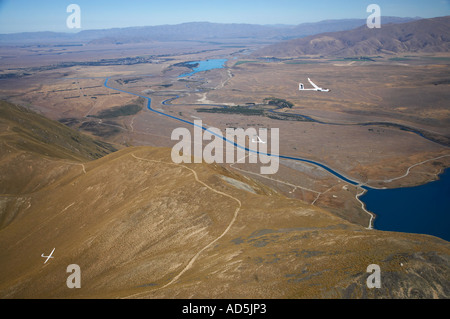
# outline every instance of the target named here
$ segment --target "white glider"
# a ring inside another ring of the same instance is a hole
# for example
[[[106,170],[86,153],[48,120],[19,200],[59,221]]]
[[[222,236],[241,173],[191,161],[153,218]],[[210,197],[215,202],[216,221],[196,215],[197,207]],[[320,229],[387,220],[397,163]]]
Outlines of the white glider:
[[[331,91],[329,89],[325,89],[318,86],[309,79],[311,78],[308,78],[308,80],[314,88],[309,89],[305,89],[303,84],[301,82],[299,85],[299,90],[302,91],[308,90],[309,91],[314,91],[327,92]]]
[[[54,248],[51,253],[47,256],[44,256],[44,254],[41,254],[41,257],[47,258],[45,262],[44,261],[44,265],[50,258],[54,258],[52,255],[55,249],[56,248]]]
[[[261,143],[265,144],[267,142],[262,141],[259,136],[256,135],[257,139],[258,140],[252,139],[253,144],[254,143]]]

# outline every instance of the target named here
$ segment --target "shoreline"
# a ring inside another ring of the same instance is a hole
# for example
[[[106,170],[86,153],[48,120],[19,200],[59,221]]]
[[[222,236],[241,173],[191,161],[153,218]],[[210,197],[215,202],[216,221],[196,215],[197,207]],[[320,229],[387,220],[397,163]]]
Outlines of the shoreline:
[[[373,229],[384,231],[394,231],[398,232],[423,234],[433,236],[448,241],[450,240],[450,227],[448,227],[450,218],[446,212],[448,208],[449,197],[446,191],[449,187],[450,176],[450,167],[446,167],[439,175],[439,179],[433,181],[422,185],[409,187],[388,189],[381,193],[369,192],[360,195],[370,195],[366,200],[366,206],[371,205],[374,213],[382,224]],[[443,174],[446,174],[445,181],[443,179]],[[443,184],[436,187],[436,183]],[[385,202],[392,203],[386,206]]]

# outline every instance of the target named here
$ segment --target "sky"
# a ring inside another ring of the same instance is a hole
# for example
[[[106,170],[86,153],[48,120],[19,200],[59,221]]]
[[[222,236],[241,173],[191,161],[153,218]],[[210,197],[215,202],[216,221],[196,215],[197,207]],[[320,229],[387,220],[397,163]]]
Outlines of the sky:
[[[370,14],[366,10],[368,5],[373,3],[380,6],[382,16],[415,17],[427,18],[450,15],[450,0],[344,0],[240,0],[111,0],[0,0],[0,33],[29,32],[38,31],[76,32],[84,30],[136,26],[148,26],[202,21],[222,23],[279,24],[290,24],[294,25],[307,22],[316,22],[329,19],[360,18],[366,19]],[[81,28],[69,29],[66,23],[67,18],[72,14],[65,9],[71,4],[77,4],[81,10],[80,16]]]

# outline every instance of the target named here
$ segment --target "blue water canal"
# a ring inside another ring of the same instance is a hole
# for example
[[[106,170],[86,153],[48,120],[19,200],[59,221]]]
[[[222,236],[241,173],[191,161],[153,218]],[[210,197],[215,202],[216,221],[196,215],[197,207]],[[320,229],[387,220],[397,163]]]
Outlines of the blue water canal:
[[[448,168],[439,180],[420,186],[407,188],[389,189],[373,189],[366,186],[362,186],[367,192],[359,198],[365,203],[367,209],[377,215],[374,224],[375,229],[390,231],[429,234],[450,241],[450,172]],[[212,134],[237,147],[254,153],[309,163],[319,166],[349,184],[358,185],[358,181],[353,180],[319,162],[301,158],[260,152],[249,149],[194,123],[151,108],[151,99],[146,96],[108,86],[109,77],[105,79],[104,86],[110,89],[141,97],[147,100],[147,107],[150,111],[187,124],[198,127]],[[191,72],[180,75],[179,77],[186,77],[204,71],[221,68],[225,66],[226,59],[213,59],[209,60],[190,62],[195,66]],[[178,97],[178,96],[162,102],[164,105]]]

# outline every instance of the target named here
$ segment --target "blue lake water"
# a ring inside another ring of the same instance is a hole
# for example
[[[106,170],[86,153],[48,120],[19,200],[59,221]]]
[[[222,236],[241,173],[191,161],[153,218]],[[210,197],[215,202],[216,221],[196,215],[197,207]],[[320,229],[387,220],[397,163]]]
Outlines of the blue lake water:
[[[199,65],[192,70],[194,71],[180,75],[179,77],[185,77],[190,76],[196,73],[200,72],[214,69],[223,68],[227,59],[211,59],[209,60],[199,61],[195,61],[188,63],[193,65],[198,63]]]
[[[360,199],[366,204],[366,208],[377,215],[374,224],[374,228],[379,230],[426,234],[432,235],[450,241],[450,169],[446,169],[443,174],[440,175],[440,179],[420,186],[406,188],[388,189],[381,190],[369,189]]]

